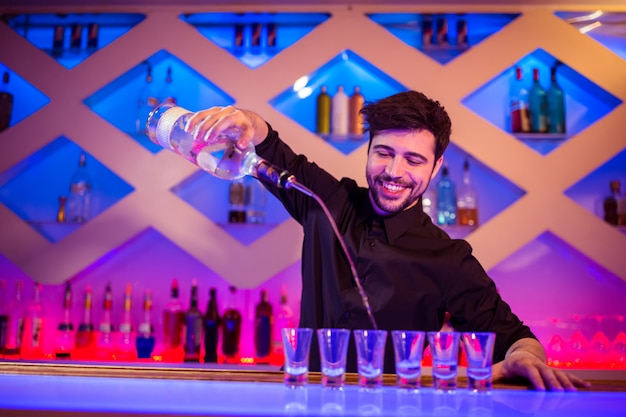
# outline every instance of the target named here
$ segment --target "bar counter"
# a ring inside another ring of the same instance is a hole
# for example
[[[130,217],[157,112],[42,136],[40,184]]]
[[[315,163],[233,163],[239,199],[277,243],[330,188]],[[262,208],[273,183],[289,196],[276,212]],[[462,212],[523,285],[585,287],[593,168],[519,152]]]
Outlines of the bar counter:
[[[562,417],[566,416],[626,416],[626,376],[624,371],[575,371],[578,375],[592,382],[592,388],[573,393],[537,392],[523,385],[495,384],[490,394],[473,394],[466,389],[467,381],[461,369],[458,390],[453,393],[439,393],[434,391],[429,367],[424,369],[421,389],[416,392],[405,392],[395,387],[395,375],[384,375],[384,387],[376,390],[363,390],[356,385],[356,374],[348,374],[343,390],[324,389],[320,386],[320,373],[310,373],[308,387],[291,390],[283,385],[283,374],[278,368],[270,366],[240,366],[191,364],[136,363],[102,363],[26,361],[0,361],[0,417],[27,416],[197,416],[201,415],[238,416],[276,416],[289,415],[334,416],[535,416]]]

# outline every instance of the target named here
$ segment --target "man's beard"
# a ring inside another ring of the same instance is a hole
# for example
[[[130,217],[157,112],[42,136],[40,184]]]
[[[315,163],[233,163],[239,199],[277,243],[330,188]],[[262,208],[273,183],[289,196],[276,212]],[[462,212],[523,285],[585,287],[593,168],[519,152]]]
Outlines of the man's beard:
[[[391,214],[399,213],[415,203],[419,198],[420,194],[413,195],[417,186],[413,183],[409,184],[405,182],[400,182],[394,181],[389,175],[380,175],[373,177],[368,175],[367,179],[371,194],[375,204],[382,210]],[[406,187],[403,192],[409,191],[409,194],[401,200],[393,200],[382,198],[378,190],[383,187],[382,182],[394,183]]]

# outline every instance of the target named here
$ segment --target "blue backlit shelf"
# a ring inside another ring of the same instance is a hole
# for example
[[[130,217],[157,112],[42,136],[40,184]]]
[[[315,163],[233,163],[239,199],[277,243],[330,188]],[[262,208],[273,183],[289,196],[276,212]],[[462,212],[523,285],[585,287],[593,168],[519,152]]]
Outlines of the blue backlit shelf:
[[[298,80],[294,80],[292,85],[270,101],[275,108],[299,123],[311,132],[316,133],[316,113],[317,97],[322,86],[326,86],[329,96],[335,94],[339,86],[343,86],[345,92],[349,97],[354,93],[355,87],[359,87],[365,101],[374,100],[407,90],[407,88],[350,50],[347,49],[309,75],[304,75]],[[330,134],[319,137],[326,141],[344,154],[349,154],[367,142],[366,136],[339,136]]]
[[[182,20],[192,25],[204,36],[236,57],[250,68],[257,68],[271,59],[276,55],[296,42],[330,17],[329,13],[272,13],[262,12],[258,13],[248,12],[244,13],[222,12],[220,13],[198,13],[181,15]]]
[[[54,57],[60,64],[69,69],[78,65],[98,50],[106,46],[127,32],[146,17],[142,14],[94,13],[48,14],[21,14],[7,19],[7,24],[18,33],[38,48]]]
[[[520,15],[514,14],[444,13],[424,14],[402,13],[371,13],[368,17],[385,28],[408,45],[421,51],[439,63],[446,64],[490,36],[496,33]]]
[[[14,72],[8,67],[0,63],[0,78],[5,72],[9,72],[9,84],[8,88],[10,93],[13,94],[13,102],[12,113],[9,124],[9,127],[13,126],[29,116],[50,102],[50,99],[35,88],[18,74]]]
[[[542,155],[546,155],[571,138],[605,116],[620,104],[621,100],[606,91],[564,63],[558,66],[557,73],[558,81],[565,94],[566,122],[566,133],[553,135],[541,133],[511,134]],[[462,100],[464,105],[503,130],[510,133],[510,119],[508,98],[511,86],[515,78],[515,67],[521,67],[526,85],[529,90],[532,83],[532,72],[534,68],[538,69],[540,83],[547,92],[550,82],[550,69],[558,62],[558,58],[551,55],[542,49],[538,49],[522,58],[514,65]]]
[[[184,62],[169,52],[162,50],[136,65],[121,76],[99,90],[83,102],[96,113],[138,142],[153,154],[159,152],[162,148],[150,141],[148,137],[137,129],[145,125],[147,114],[140,114],[138,107],[139,96],[145,82],[148,66],[152,68],[153,81],[158,97],[165,87],[166,76],[168,68],[172,71],[171,91],[175,94],[177,104],[191,111],[195,111],[208,108],[212,106],[223,106],[233,104],[235,100]],[[126,108],[128,111],[119,111]]]
[[[68,138],[60,137],[10,169],[0,174],[0,202],[6,206],[51,242],[57,242],[81,226],[69,223],[61,224],[55,222],[59,206],[58,197],[68,195],[71,178],[77,168],[81,149]],[[87,153],[86,162],[87,171],[92,181],[92,185],[90,218],[94,218],[131,192],[133,188],[95,158]]]
[[[623,59],[626,59],[626,43],[624,39],[626,38],[626,13],[622,12],[607,12],[599,10],[592,10],[594,11],[577,12],[556,12],[555,15],[574,26],[582,33],[584,33],[594,39],[619,56]]]

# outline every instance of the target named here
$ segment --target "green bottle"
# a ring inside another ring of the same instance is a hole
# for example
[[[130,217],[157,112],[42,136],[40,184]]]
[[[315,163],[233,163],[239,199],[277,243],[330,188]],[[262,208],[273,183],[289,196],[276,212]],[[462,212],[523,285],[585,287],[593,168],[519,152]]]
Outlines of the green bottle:
[[[539,81],[539,77],[538,68],[533,68],[533,83],[529,92],[529,107],[531,118],[531,128],[533,133],[546,133],[548,129],[547,122],[548,124],[547,106],[548,107],[546,90],[544,90]]]
[[[328,134],[330,133],[330,126],[331,104],[331,97],[328,95],[326,86],[322,86],[321,91],[317,98],[316,119],[316,132],[321,135]]]
[[[566,130],[565,125],[566,118],[565,117],[565,103],[564,93],[557,81],[556,72],[556,65],[551,68],[551,83],[547,93],[548,109],[548,131],[551,133],[565,133]]]

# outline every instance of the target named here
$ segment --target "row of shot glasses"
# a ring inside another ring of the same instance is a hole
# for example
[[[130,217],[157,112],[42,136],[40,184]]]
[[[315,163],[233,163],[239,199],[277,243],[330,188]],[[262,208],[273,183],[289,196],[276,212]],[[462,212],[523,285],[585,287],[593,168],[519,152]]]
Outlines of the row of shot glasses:
[[[395,330],[390,332],[394,348],[397,388],[415,390],[420,388],[422,372],[422,362],[425,340],[431,349],[433,386],[438,391],[448,392],[456,390],[457,386],[460,345],[462,344],[466,355],[468,388],[474,392],[489,392],[492,387],[492,365],[495,333],[487,332],[434,332]],[[353,330],[357,356],[358,386],[367,389],[382,387],[386,340],[388,332],[384,330]],[[351,330],[339,328],[323,328],[317,330],[318,342],[321,361],[321,385],[327,388],[342,388],[345,384],[347,353]],[[309,328],[286,328],[281,330],[285,356],[284,373],[286,386],[291,387],[305,386],[308,382],[309,354],[314,329]]]

